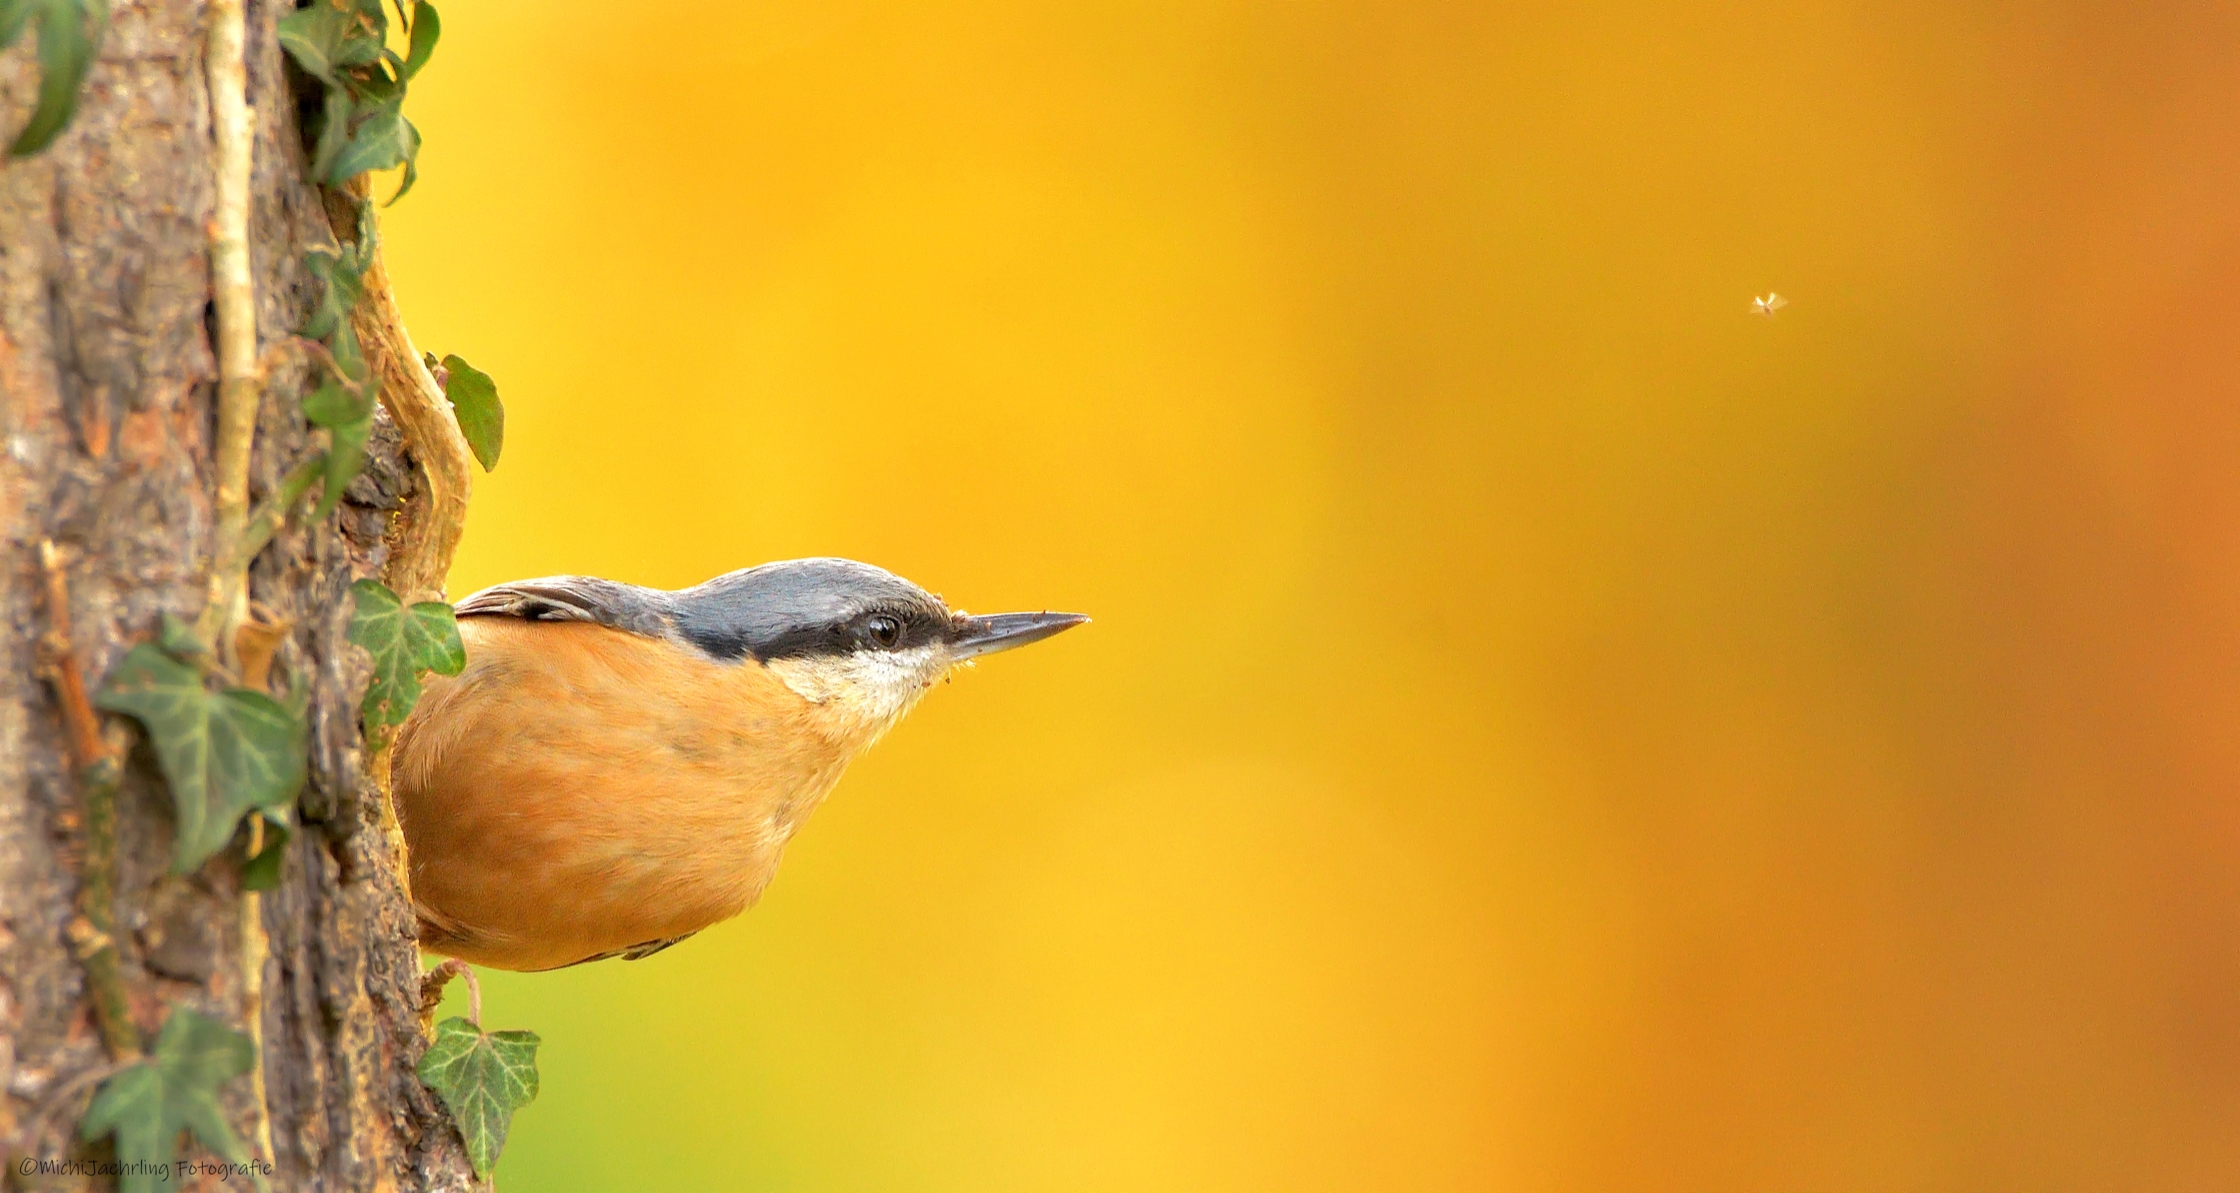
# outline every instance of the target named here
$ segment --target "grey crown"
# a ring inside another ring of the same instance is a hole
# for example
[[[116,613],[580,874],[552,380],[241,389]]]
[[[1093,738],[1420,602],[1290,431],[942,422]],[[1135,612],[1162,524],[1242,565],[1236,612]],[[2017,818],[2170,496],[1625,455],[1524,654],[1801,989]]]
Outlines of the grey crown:
[[[868,646],[862,624],[879,614],[895,619],[903,629],[899,648],[934,640],[949,630],[950,612],[936,596],[882,568],[841,558],[810,558],[769,563],[728,573],[686,589],[669,591],[583,576],[554,576],[493,586],[470,595],[455,606],[459,617],[506,616],[532,620],[580,620],[689,645],[716,660],[775,658],[844,653]]]

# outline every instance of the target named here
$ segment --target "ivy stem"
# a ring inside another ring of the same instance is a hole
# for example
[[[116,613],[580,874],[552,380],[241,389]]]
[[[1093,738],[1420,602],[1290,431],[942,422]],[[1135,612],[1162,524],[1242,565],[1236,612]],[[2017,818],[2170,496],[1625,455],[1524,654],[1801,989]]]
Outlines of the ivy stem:
[[[213,559],[209,598],[198,627],[204,640],[229,661],[238,656],[232,631],[247,612],[247,569],[254,552],[242,549],[249,521],[248,472],[263,386],[259,363],[249,236],[254,131],[245,70],[245,0],[210,0],[205,64],[216,152],[215,211],[210,228],[210,252],[220,378],[214,467],[216,474]],[[269,955],[258,894],[245,891],[241,906],[243,1022],[257,1058],[251,1070],[256,1142],[266,1160],[273,1156],[269,1103],[265,1081],[262,1021],[264,969]],[[268,542],[277,519],[263,533]]]
[[[311,356],[325,367],[338,385],[353,395],[362,396],[364,382],[351,377],[327,345],[320,341],[297,335],[289,343]]]
[[[444,988],[453,977],[463,978],[467,986],[469,997],[469,1019],[480,1031],[482,1004],[478,980],[470,964],[455,958],[449,958],[440,963],[424,976],[421,987],[422,1018],[431,1022]]]
[[[72,639],[66,574],[57,547],[50,541],[40,542],[40,561],[45,573],[52,680],[57,690],[80,783],[85,850],[75,916],[65,930],[85,971],[95,1018],[110,1057],[121,1063],[141,1056],[141,1040],[131,1017],[115,939],[116,833],[115,801],[122,774],[121,752],[104,738],[99,718],[92,707]]]
[[[248,237],[253,133],[244,66],[245,24],[243,0],[212,0],[205,62],[217,159],[215,173],[215,212],[208,228],[220,382],[214,466],[216,474],[213,565],[208,602],[197,628],[201,636],[230,658],[227,630],[242,614],[246,601],[246,561],[235,562],[248,515],[248,470],[262,388],[256,348],[257,334]]]
[[[255,1130],[260,1159],[274,1160],[268,1093],[265,1077],[265,1056],[262,1044],[262,973],[269,958],[269,944],[261,913],[261,894],[256,891],[244,891],[241,896],[240,922],[245,1013],[245,1024],[254,1052],[254,1062],[250,1068],[251,1088],[256,1111]],[[261,828],[262,814],[253,814],[252,829]]]
[[[245,572],[247,566],[270,542],[314,481],[322,474],[326,459],[325,452],[316,452],[288,472],[275,492],[260,504],[244,524],[233,551],[221,566],[238,568]]]

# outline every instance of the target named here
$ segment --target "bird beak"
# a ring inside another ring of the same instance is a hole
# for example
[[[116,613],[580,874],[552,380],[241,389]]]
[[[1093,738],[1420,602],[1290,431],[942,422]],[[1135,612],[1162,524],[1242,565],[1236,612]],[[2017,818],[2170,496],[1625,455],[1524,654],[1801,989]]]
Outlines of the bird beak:
[[[961,660],[1020,647],[1049,637],[1090,620],[1087,616],[1073,613],[1040,612],[1036,613],[1012,613],[982,616],[962,615],[953,620],[950,641],[952,660]]]

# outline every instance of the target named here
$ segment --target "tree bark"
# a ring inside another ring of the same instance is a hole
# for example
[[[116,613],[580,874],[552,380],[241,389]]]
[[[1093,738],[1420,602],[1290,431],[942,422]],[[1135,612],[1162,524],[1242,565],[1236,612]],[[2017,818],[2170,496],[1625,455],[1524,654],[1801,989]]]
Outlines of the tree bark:
[[[67,552],[72,643],[90,686],[169,612],[191,622],[202,612],[211,564],[216,383],[209,248],[215,157],[204,68],[205,12],[198,0],[116,0],[107,36],[67,132],[44,154],[0,164],[0,1023],[0,1125],[14,1182],[16,1159],[99,1155],[73,1139],[106,1055],[89,1015],[84,975],[68,937],[83,847],[78,786],[40,640],[50,623],[37,544],[50,538]],[[324,524],[286,528],[253,564],[249,594],[290,626],[274,664],[275,687],[305,690],[312,747],[301,829],[289,843],[281,886],[260,900],[270,955],[263,968],[262,1055],[277,1190],[466,1189],[473,1183],[456,1130],[412,1069],[426,1045],[419,1024],[414,924],[379,830],[381,794],[366,781],[356,711],[367,664],[346,641],[352,580],[381,574],[398,517],[424,484],[385,415],[379,415],[366,471]],[[135,1023],[150,1039],[173,1004],[241,1025],[244,999],[242,902],[231,853],[182,878],[166,874],[173,814],[146,743],[134,742],[117,806],[119,866],[115,937]],[[297,407],[313,380],[302,354],[268,351],[302,324],[319,291],[303,262],[312,247],[334,243],[321,193],[308,179],[296,101],[273,30],[287,0],[250,0],[246,65],[255,132],[250,241],[260,352],[273,361],[251,460],[252,502],[321,445]],[[12,133],[28,115],[39,79],[28,36],[0,56],[0,127]],[[250,1081],[228,1088],[234,1128],[261,1153]]]

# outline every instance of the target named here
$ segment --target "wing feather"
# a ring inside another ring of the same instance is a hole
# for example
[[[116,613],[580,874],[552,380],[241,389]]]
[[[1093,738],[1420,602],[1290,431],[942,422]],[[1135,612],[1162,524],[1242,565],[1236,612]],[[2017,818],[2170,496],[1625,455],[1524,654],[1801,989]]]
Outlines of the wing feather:
[[[501,584],[474,593],[455,604],[457,617],[503,616],[535,621],[586,621],[654,638],[675,639],[670,593],[586,576],[556,576]]]
[[[649,941],[625,948],[607,951],[579,959],[553,968],[566,968],[608,959],[619,958],[627,960],[640,960],[660,952],[696,934],[689,932],[677,936]]]

